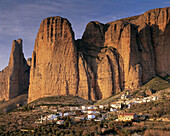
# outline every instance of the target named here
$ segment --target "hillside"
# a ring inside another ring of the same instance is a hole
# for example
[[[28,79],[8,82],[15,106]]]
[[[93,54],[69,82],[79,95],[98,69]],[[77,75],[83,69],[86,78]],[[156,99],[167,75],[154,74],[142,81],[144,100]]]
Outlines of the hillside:
[[[168,76],[164,78],[158,77],[156,77],[152,79],[147,83],[142,86],[137,90],[134,92],[133,93],[133,97],[138,97],[147,95],[151,95],[152,94],[161,91],[159,90],[163,90],[167,88],[170,88],[170,82],[168,81],[169,77]]]
[[[0,115],[2,113],[9,112],[27,103],[28,94],[27,96],[27,94],[23,94],[7,101],[1,101],[0,106]]]
[[[27,94],[23,94],[8,101],[0,101],[0,114],[4,113],[9,112],[16,109],[20,107],[20,109],[24,109],[29,107],[33,107],[33,106],[35,107],[43,105],[50,105],[48,106],[52,105],[67,106],[73,106],[90,105],[94,103],[91,101],[86,100],[82,98],[75,96],[70,96],[72,95],[66,96],[53,96],[41,98],[34,101],[28,104],[27,103],[26,105],[28,96]],[[23,106],[24,105],[26,106]]]
[[[34,104],[34,107],[42,105],[53,105],[68,106],[77,106],[86,105],[93,104],[93,102],[91,101],[86,100],[82,98],[76,96],[72,96],[71,95],[67,96],[52,96],[40,98],[28,104],[28,106],[33,106]]]
[[[169,76],[164,77],[166,78],[156,77],[152,79],[147,83],[142,86],[138,89],[137,90],[130,93],[131,97],[131,98],[140,97],[142,96],[143,97],[147,95],[148,94],[150,94],[151,96],[152,93],[161,94],[161,92],[165,92],[163,91],[169,88],[170,88]],[[95,103],[95,105],[103,104],[107,104],[113,102],[117,99],[120,99],[121,95],[123,94],[128,90],[124,90],[124,91],[116,95],[114,95],[106,99],[100,100]]]
[[[170,108],[169,110],[170,102],[170,86],[169,88],[162,90],[158,91],[155,95],[159,96],[161,99],[157,101],[148,102],[148,103],[135,104],[131,106],[131,108],[126,110],[126,112],[132,112],[139,113],[141,112],[143,114],[149,114],[153,116],[154,117],[166,117],[170,119]]]

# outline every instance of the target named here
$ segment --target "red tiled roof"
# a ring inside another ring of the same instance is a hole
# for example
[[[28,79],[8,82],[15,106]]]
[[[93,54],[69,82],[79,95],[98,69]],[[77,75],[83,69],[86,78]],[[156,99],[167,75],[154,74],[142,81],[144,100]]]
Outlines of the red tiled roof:
[[[87,111],[97,111],[94,109],[90,109]]]
[[[132,116],[136,114],[137,113],[121,113],[118,115],[132,115]]]
[[[92,114],[87,114],[90,115],[95,115],[91,113]]]
[[[58,120],[58,122],[61,122],[65,120],[63,120]]]

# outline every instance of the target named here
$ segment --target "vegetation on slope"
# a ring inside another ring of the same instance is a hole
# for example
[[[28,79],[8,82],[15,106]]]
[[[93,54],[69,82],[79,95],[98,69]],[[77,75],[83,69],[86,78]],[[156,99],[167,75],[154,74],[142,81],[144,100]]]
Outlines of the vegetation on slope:
[[[157,91],[165,89],[169,87],[170,87],[170,83],[167,81],[165,80],[169,78],[167,77],[163,78],[159,77],[156,77],[154,78],[147,83],[141,87],[141,89],[150,88],[148,89],[153,89]]]
[[[166,115],[170,115],[170,111],[169,107],[170,103],[170,100],[166,99],[158,101],[154,101],[146,103],[136,104],[132,105],[130,109],[127,110],[127,112],[133,112],[137,113],[141,112],[145,114],[150,114],[154,117],[158,117],[158,118],[163,116]]]
[[[24,110],[28,110],[32,109],[33,105],[35,107],[43,105],[48,105],[46,106],[51,105],[68,106],[74,106],[89,105],[94,103],[91,101],[86,100],[82,98],[75,96],[70,96],[72,95],[66,96],[54,96],[44,97],[36,100],[28,104],[26,104],[27,100],[27,94],[22,94],[24,95],[21,95],[8,101],[4,101],[0,103],[0,114],[7,112],[9,112],[16,109],[21,106],[24,105],[24,106],[19,109],[26,111]]]
[[[160,92],[158,91],[163,90],[167,88],[170,88],[170,83],[167,81],[168,77],[168,76],[164,78],[160,77],[156,77],[152,79],[147,83],[142,86],[137,90],[134,92],[133,93],[133,97],[147,96],[145,95],[148,94],[150,92],[154,93],[156,92]]]
[[[146,96],[146,93],[150,90],[156,92],[160,92],[158,91],[163,90],[167,88],[170,88],[170,84],[169,82],[170,76],[166,76],[165,78],[157,77],[156,77],[152,79],[147,83],[142,86],[137,90],[131,93],[130,96],[131,94],[133,98],[134,97]],[[124,90],[124,91],[118,94],[117,94],[105,99],[97,101],[95,104],[96,105],[103,104],[107,104],[115,101],[115,100],[120,98],[122,94],[123,94],[128,90]]]
[[[77,96],[67,95],[69,96],[52,96],[40,98],[28,104],[28,105],[32,106],[31,105],[37,106],[44,105],[53,105],[68,106],[75,106],[86,105],[93,104],[93,102],[91,101],[86,100]]]
[[[0,103],[0,113],[8,112],[13,110],[17,108],[17,106],[20,106],[24,104],[25,103],[26,103],[28,95],[27,94],[23,94],[21,95],[16,97],[8,101],[4,101]]]
[[[99,104],[103,105],[101,104],[107,104],[115,101],[115,100],[120,98],[122,94],[123,94],[127,91],[125,89],[124,91],[118,94],[116,94],[108,98],[101,100],[98,101],[94,104],[97,105],[101,105]]]

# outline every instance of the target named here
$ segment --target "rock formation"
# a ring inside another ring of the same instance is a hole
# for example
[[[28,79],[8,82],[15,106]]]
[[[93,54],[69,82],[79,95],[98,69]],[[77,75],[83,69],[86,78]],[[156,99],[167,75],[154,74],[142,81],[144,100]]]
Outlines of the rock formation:
[[[27,61],[28,66],[31,67],[32,59],[33,58],[28,58]]]
[[[34,50],[32,56],[32,60],[30,76],[29,98],[29,102],[44,96],[53,95],[75,95],[86,99],[95,100],[107,98],[116,93],[118,93],[124,90],[134,91],[143,84],[147,82],[156,75],[165,76],[170,74],[170,17],[170,8],[165,8],[161,9],[157,9],[151,10],[141,15],[123,19],[105,24],[95,21],[89,23],[81,39],[77,40],[74,39],[74,34],[72,30],[71,25],[68,20],[60,17],[53,17],[47,18],[41,23],[39,31],[36,38]]]
[[[22,49],[22,40],[20,39],[16,40],[14,40],[12,44],[11,55],[10,53],[9,63],[7,67],[4,70],[0,71],[0,100],[8,100],[28,91],[29,83],[29,68],[23,54]]]
[[[77,95],[78,88],[77,86],[78,82],[78,78],[77,55],[77,51],[74,38],[74,34],[72,30],[71,25],[67,19],[64,19],[60,17],[50,17],[52,18],[47,18],[41,23],[40,28],[35,41],[35,45],[34,50],[32,56],[32,63],[30,75],[29,97],[29,101],[35,100],[36,99],[40,97],[51,95],[66,95],[70,94],[73,95]]]

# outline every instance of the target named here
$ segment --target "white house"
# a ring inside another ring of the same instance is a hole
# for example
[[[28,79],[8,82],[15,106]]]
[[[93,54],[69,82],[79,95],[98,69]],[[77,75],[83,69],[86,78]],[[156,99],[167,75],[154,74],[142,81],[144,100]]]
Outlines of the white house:
[[[48,109],[54,112],[57,112],[57,106],[52,106]]]
[[[104,109],[104,105],[99,105],[100,110],[101,109]]]
[[[58,116],[56,115],[50,114],[52,115],[48,115],[47,118],[47,120],[56,120]]]
[[[140,100],[136,100],[133,102],[138,103],[142,103],[144,101]]]
[[[147,102],[147,100],[145,99],[143,99],[143,102]]]
[[[120,109],[121,109],[121,103],[116,103],[114,104],[109,105],[113,108]]]
[[[56,113],[59,115],[57,116],[61,116],[60,117],[64,114],[60,112]]]
[[[95,121],[102,121],[104,119],[102,118],[98,118],[98,119],[93,120]]]
[[[124,93],[121,97],[121,99],[126,99],[126,95]]]
[[[91,109],[86,112],[89,114],[96,114],[98,112],[94,109]]]
[[[88,111],[84,110],[80,111],[85,114],[86,113],[88,113]]]
[[[69,113],[67,112],[62,115],[64,116],[69,116]]]
[[[99,106],[94,106],[93,109],[99,109]]]
[[[75,119],[82,120],[86,119],[82,116],[80,117],[75,117]]]
[[[55,123],[60,125],[63,124],[64,124],[64,120],[59,120]]]
[[[94,109],[94,108],[93,104],[92,106],[87,107],[87,109]]]
[[[158,97],[157,96],[153,96],[152,99],[153,100],[157,100]]]
[[[43,122],[41,119],[39,119],[35,121],[35,123],[40,124]]]
[[[44,118],[41,114],[41,120],[46,120],[47,119],[46,115]]]
[[[117,110],[118,109],[110,108],[110,112],[116,112]]]
[[[130,103],[127,105],[129,109],[131,106],[131,105],[135,104],[131,102],[132,103]]]
[[[148,99],[147,102],[150,102],[152,100]]]
[[[80,110],[80,108],[78,107],[70,107],[70,110]]]
[[[82,106],[81,108],[82,110],[86,110],[87,109],[86,106]]]
[[[87,118],[90,120],[90,119],[94,119],[95,117],[95,115],[93,114],[89,114]]]

